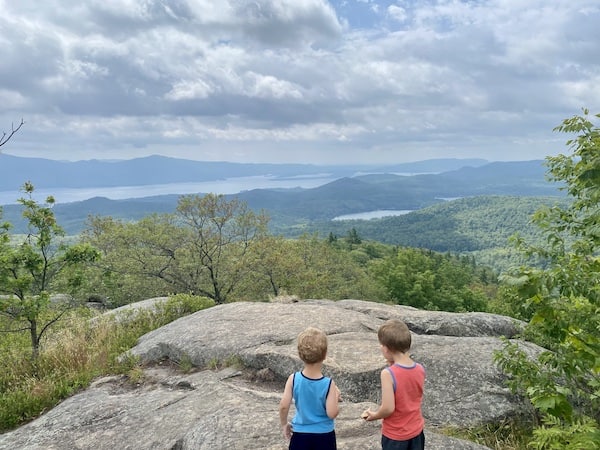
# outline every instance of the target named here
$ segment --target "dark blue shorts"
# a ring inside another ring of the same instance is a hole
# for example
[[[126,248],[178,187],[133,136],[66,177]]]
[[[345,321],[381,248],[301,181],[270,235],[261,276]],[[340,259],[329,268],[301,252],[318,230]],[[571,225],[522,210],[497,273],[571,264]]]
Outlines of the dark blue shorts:
[[[293,432],[292,435],[289,446],[289,450],[337,450],[335,430],[328,433],[305,433]]]
[[[419,435],[411,439],[402,441],[393,440],[383,436],[381,440],[382,446],[382,450],[424,450],[425,446],[425,439],[424,434],[422,431]]]

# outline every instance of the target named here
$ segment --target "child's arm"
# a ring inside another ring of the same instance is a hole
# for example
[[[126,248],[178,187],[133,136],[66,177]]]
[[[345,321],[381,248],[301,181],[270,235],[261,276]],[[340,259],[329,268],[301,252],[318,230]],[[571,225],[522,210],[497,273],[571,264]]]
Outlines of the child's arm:
[[[291,440],[291,434],[292,432],[290,424],[288,422],[288,416],[292,400],[293,378],[293,373],[288,378],[284,390],[284,392],[280,401],[279,410],[280,424],[282,431],[282,433],[287,440]]]
[[[381,405],[375,412],[368,409],[361,415],[366,421],[371,421],[385,418],[392,414],[395,408],[395,395],[394,393],[392,376],[387,369],[383,369],[380,376],[381,380],[381,387],[382,391],[381,398]]]
[[[335,419],[339,413],[339,403],[341,400],[341,394],[339,389],[332,379],[328,394],[326,400],[326,411],[328,418]]]

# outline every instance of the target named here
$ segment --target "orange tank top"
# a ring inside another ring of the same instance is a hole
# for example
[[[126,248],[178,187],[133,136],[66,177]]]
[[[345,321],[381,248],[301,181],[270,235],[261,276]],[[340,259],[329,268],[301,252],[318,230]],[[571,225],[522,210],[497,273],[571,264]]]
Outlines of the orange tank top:
[[[421,408],[425,376],[425,370],[421,364],[416,363],[412,366],[408,367],[394,364],[386,369],[391,372],[394,387],[395,401],[395,408],[393,413],[382,420],[382,434],[390,439],[402,441],[411,439],[417,436],[423,431],[424,425],[424,419],[422,415]]]

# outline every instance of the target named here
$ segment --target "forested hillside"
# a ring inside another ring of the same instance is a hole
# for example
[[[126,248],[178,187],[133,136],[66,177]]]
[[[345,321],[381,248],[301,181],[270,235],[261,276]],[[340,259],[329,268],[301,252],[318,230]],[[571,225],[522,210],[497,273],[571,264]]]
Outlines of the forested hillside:
[[[476,167],[466,167],[442,173],[407,176],[389,173],[344,177],[313,189],[255,189],[224,197],[242,201],[257,213],[263,211],[269,216],[269,232],[286,237],[298,237],[304,234],[315,234],[321,238],[345,236],[352,230],[363,238],[388,244],[477,256],[477,262],[485,264],[501,272],[517,259],[507,239],[516,232],[535,240],[534,229],[528,224],[532,214],[540,205],[566,201],[557,184],[546,181],[542,161],[521,162],[491,163]],[[78,202],[54,204],[53,210],[68,235],[78,235],[86,228],[91,217],[107,217],[128,222],[140,220],[153,214],[169,214],[175,211],[180,195],[159,196],[121,200],[112,200],[100,197]],[[338,221],[333,219],[341,215],[376,210],[413,210],[410,214],[369,220]],[[12,233],[27,233],[27,222],[22,216],[22,205],[5,205],[2,216],[14,226]]]
[[[478,196],[442,202],[404,215],[367,220],[312,220],[293,217],[285,217],[278,211],[268,212],[270,219],[269,228],[272,233],[280,236],[296,238],[304,234],[315,234],[321,238],[343,238],[354,232],[362,239],[400,246],[429,249],[434,251],[474,255],[478,263],[492,267],[499,272],[518,260],[518,256],[509,244],[509,238],[517,232],[531,241],[539,242],[540,229],[531,224],[531,215],[542,205],[566,204],[567,200],[563,197]],[[79,232],[83,218],[101,216],[126,221],[139,220],[152,213],[148,209],[150,204],[154,213],[172,213],[178,196],[164,196],[160,202],[156,197],[150,203],[144,199],[135,199],[124,201],[113,201],[103,198],[91,199],[81,203],[80,208],[65,208],[55,207],[65,229]]]
[[[501,271],[516,260],[507,239],[517,231],[530,238],[534,237],[528,220],[539,205],[552,203],[565,198],[556,184],[545,180],[545,168],[541,160],[516,162],[499,162],[462,167],[435,174],[401,175],[394,173],[376,173],[338,178],[334,181],[312,189],[253,189],[224,197],[242,201],[257,213],[263,211],[270,217],[269,230],[274,234],[292,238],[315,233],[322,238],[329,236],[346,236],[352,229],[365,239],[401,246],[430,249],[434,251],[476,255],[477,261]],[[180,195],[164,195],[150,197],[115,200],[99,197],[77,202],[54,204],[53,210],[68,235],[78,235],[86,228],[91,217],[108,217],[128,222],[140,220],[152,214],[169,214],[175,211]],[[373,220],[333,221],[337,216],[375,210],[413,210],[410,214]],[[119,172],[110,179],[116,180],[133,167],[145,169],[160,161],[172,168],[182,167],[180,161],[166,161],[162,158],[155,157],[121,163]],[[27,233],[27,223],[22,216],[22,205],[7,205],[3,207],[3,217],[14,225],[13,233]],[[192,165],[177,176],[189,178],[199,170],[204,174],[207,165]],[[315,168],[290,166],[276,167],[280,175],[290,174],[293,170],[306,171]],[[244,168],[245,172],[266,170],[270,168],[258,165]],[[439,161],[439,167],[452,167],[457,161]],[[423,162],[421,169],[436,167],[431,162]],[[97,163],[85,162],[84,168]],[[216,165],[221,171],[227,167]],[[239,176],[239,167],[233,174]],[[393,169],[410,168],[398,166]]]
[[[541,234],[539,228],[530,223],[533,213],[542,205],[566,204],[567,200],[562,197],[479,196],[445,202],[400,216],[391,216],[378,219],[360,220],[319,221],[289,230],[288,235],[293,237],[302,233],[316,233],[321,236],[335,238],[347,236],[351,233],[355,233],[363,239],[401,246],[429,249],[434,251],[473,255],[478,263],[491,267],[500,272],[521,259],[509,243],[509,238],[516,233],[533,242],[539,242]]]
[[[530,224],[531,216],[539,206],[566,202],[565,198],[555,197],[478,196],[448,201],[403,215],[366,220],[345,220],[316,222],[307,227],[307,231],[327,236],[331,233],[338,236],[345,236],[349,230],[354,229],[364,238],[395,245],[425,248],[441,252],[469,252],[497,247],[506,246],[508,238],[517,231],[530,238],[534,238],[540,232]]]

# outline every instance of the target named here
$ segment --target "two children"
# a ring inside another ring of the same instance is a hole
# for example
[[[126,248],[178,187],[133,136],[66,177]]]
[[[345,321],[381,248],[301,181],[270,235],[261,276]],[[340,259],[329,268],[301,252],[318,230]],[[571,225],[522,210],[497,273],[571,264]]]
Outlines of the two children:
[[[336,450],[336,443],[334,421],[339,412],[340,391],[332,380],[321,373],[322,365],[327,353],[327,336],[321,331],[311,326],[298,336],[298,353],[304,364],[303,371],[289,375],[279,407],[280,422],[285,439],[290,440],[289,450]],[[424,421],[421,410],[425,373],[423,366],[413,361],[408,352],[411,345],[411,334],[405,323],[396,319],[385,321],[378,331],[378,338],[383,356],[390,365],[381,371],[381,404],[376,411],[366,410],[361,416],[368,421],[383,419],[382,430],[382,450],[424,450]],[[295,401],[296,413],[291,423],[287,421],[292,399]]]

